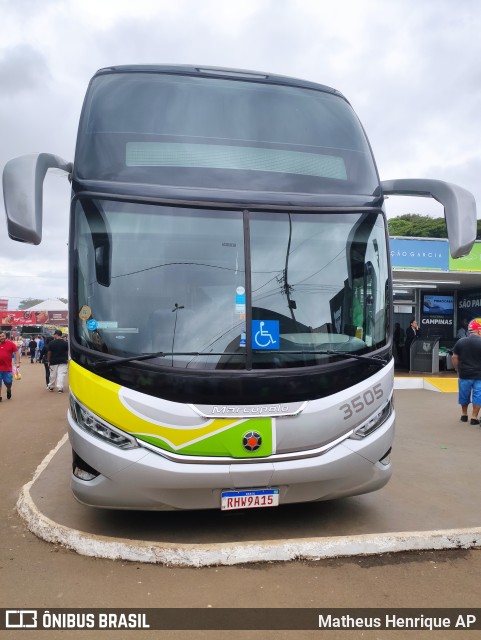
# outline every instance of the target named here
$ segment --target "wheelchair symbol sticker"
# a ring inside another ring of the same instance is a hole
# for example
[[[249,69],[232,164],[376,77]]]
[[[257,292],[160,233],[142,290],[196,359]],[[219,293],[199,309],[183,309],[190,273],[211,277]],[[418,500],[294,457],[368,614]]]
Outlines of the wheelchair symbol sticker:
[[[98,325],[97,321],[95,319],[91,319],[87,321],[87,326],[88,330],[93,331],[97,329]]]
[[[271,350],[278,350],[280,345],[279,328],[279,321],[275,320],[268,321],[256,320],[252,320],[252,348],[256,349]]]

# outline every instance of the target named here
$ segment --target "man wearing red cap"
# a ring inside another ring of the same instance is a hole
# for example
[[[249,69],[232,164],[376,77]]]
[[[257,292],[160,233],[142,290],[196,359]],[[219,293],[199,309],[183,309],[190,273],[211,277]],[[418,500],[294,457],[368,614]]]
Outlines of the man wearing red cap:
[[[472,402],[472,416],[470,422],[471,425],[479,425],[480,423],[478,416],[481,406],[481,318],[476,318],[470,322],[468,326],[469,336],[461,339],[456,343],[453,352],[452,360],[454,368],[458,371],[458,401],[461,406],[462,412],[460,420],[463,422],[468,422],[468,405]]]

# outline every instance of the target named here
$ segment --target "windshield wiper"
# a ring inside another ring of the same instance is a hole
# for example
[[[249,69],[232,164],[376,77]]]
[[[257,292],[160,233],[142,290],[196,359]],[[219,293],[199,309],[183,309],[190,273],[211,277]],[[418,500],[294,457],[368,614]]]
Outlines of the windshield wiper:
[[[125,363],[136,361],[140,361],[157,358],[177,356],[191,356],[195,357],[202,356],[235,356],[244,355],[245,352],[165,352],[162,351],[115,359],[97,361],[92,365],[93,369],[98,371],[112,368]],[[273,350],[268,352],[272,354],[293,355],[331,355],[346,359],[356,359],[372,365],[382,367],[389,363],[386,359],[354,354],[349,352],[343,352],[330,350],[314,351],[293,351],[289,350],[275,351]]]
[[[342,352],[330,350],[323,350],[325,351],[303,352],[299,353],[310,353],[322,355],[333,355],[338,356],[342,358],[349,359],[351,358],[363,361],[367,364],[373,364],[382,367],[388,364],[388,360],[384,358],[380,357],[375,357],[360,355],[356,355],[350,352]],[[296,353],[295,351],[290,353]]]
[[[388,360],[380,357],[373,357],[361,355],[356,355],[350,352],[343,352],[332,350],[302,351],[287,350],[275,351],[273,350],[269,353],[276,354],[303,355],[331,355],[338,356],[345,359],[354,359],[361,360],[369,364],[373,364],[382,367],[388,364]]]
[[[165,352],[157,352],[138,355],[109,360],[103,360],[95,362],[92,366],[94,370],[103,370],[115,367],[122,364],[134,361],[140,361],[157,358],[176,356],[194,356],[194,357],[203,355],[206,356],[225,356],[244,355],[243,353],[233,352],[178,352]]]

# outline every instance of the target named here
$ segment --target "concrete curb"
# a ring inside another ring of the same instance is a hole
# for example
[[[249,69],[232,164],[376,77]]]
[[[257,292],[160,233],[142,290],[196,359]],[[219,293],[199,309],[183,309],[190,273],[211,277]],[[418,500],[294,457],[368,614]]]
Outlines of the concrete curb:
[[[280,541],[207,544],[182,544],[176,545],[147,541],[128,540],[124,541],[111,537],[90,534],[58,524],[42,514],[35,505],[29,490],[67,438],[66,434],[38,466],[31,481],[22,488],[17,504],[18,513],[24,519],[29,530],[41,539],[63,546],[85,556],[173,566],[196,567],[299,560],[316,560],[329,558],[420,550],[463,549],[481,547],[481,527],[452,530],[421,531],[318,538],[290,539]]]

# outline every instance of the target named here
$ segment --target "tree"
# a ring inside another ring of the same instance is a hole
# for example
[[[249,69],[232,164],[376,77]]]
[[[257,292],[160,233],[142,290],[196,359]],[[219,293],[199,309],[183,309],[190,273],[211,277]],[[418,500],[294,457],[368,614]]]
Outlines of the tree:
[[[445,221],[443,217],[434,218],[428,215],[412,214],[406,214],[395,217],[388,220],[389,236],[405,236],[431,238],[447,238],[447,231]],[[477,220],[477,239],[481,239],[481,220]]]

